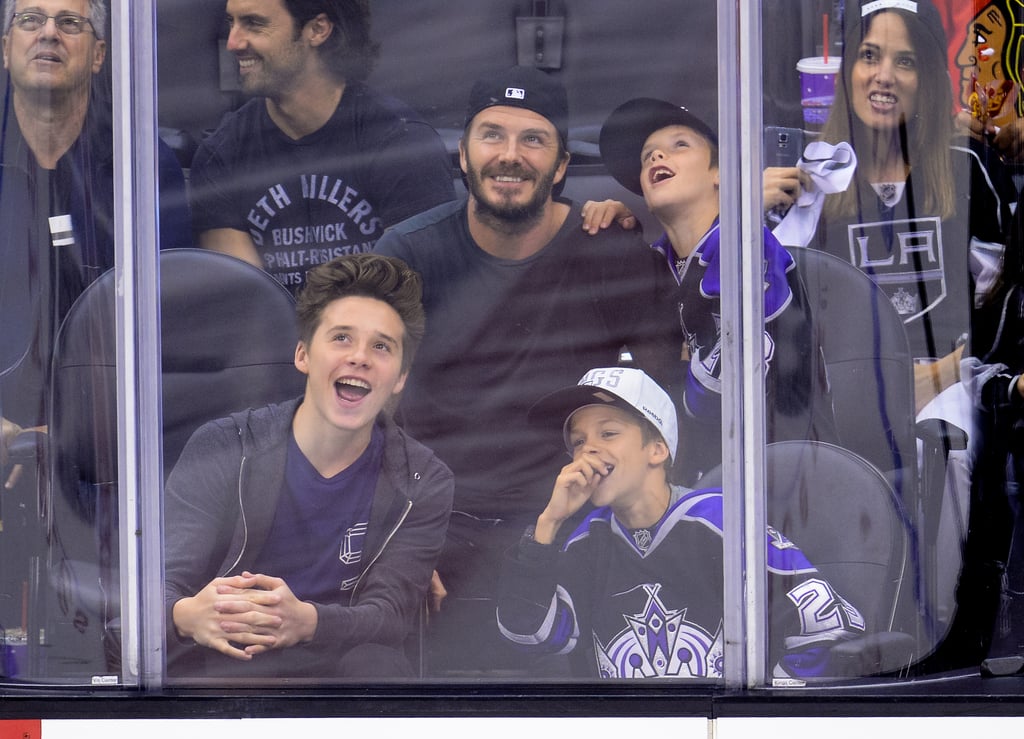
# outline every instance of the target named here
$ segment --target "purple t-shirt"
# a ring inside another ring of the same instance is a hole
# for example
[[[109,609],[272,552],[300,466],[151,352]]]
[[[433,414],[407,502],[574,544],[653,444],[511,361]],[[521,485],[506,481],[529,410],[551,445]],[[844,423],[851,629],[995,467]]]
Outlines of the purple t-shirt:
[[[347,604],[356,582],[364,569],[363,548],[374,493],[383,457],[383,431],[375,425],[368,448],[352,465],[330,479],[322,477],[300,450],[293,435],[289,442],[284,482],[271,530],[255,565],[257,572],[283,578],[299,600]]]

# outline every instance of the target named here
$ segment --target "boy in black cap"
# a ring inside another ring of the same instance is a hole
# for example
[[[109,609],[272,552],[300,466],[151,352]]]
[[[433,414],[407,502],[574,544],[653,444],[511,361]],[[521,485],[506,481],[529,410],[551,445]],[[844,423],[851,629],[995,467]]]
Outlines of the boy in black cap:
[[[680,482],[695,483],[706,470],[720,463],[721,340],[718,141],[715,130],[684,108],[662,100],[637,98],[620,105],[606,120],[599,135],[603,162],[616,180],[632,192],[640,194],[666,231],[652,246],[677,285],[673,314],[679,316],[685,339],[684,358],[686,377],[679,402],[685,413],[680,430],[691,453],[675,471]],[[825,370],[811,330],[809,307],[791,255],[764,229],[765,301],[764,361],[768,401],[767,441],[790,439],[836,439]]]
[[[608,678],[670,677],[715,681],[723,676],[722,494],[719,488],[694,491],[668,484],[666,468],[677,455],[676,415],[670,396],[641,370],[617,367],[592,369],[576,384],[545,396],[529,410],[530,422],[549,429],[560,428],[572,459],[558,474],[547,505],[505,562],[497,619],[503,637],[534,653],[571,654],[575,675]],[[865,620],[856,608],[835,592],[797,547],[771,528],[766,537],[772,620],[771,658],[775,677],[801,679],[829,674],[829,645],[864,634]],[[572,532],[563,548],[552,546],[559,529],[587,502],[598,507]],[[830,619],[811,618],[810,612],[826,602]]]
[[[517,67],[483,78],[472,87],[459,151],[469,195],[464,200],[439,206],[390,229],[378,243],[375,252],[401,258],[423,276],[428,331],[400,403],[399,416],[407,430],[435,450],[457,475],[455,512],[438,572],[449,595],[439,616],[432,620],[430,664],[433,672],[448,675],[515,664],[493,627],[495,575],[504,549],[516,541],[523,526],[548,497],[549,481],[561,465],[557,454],[524,424],[527,401],[576,380],[589,367],[615,365],[626,346],[636,364],[662,380],[677,367],[681,337],[668,299],[673,285],[658,258],[633,234],[614,227],[591,239],[582,232],[579,205],[554,197],[567,172],[568,101],[563,86],[538,69]]]

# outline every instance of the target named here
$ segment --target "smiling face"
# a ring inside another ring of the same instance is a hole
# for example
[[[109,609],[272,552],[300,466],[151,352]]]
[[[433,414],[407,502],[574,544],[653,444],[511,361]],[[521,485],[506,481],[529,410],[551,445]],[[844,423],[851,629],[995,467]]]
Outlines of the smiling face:
[[[4,66],[10,73],[12,85],[17,92],[56,94],[68,93],[86,95],[90,87],[92,76],[100,71],[105,57],[105,42],[98,39],[88,24],[81,34],[71,35],[58,31],[55,22],[50,18],[35,31],[26,31],[13,24],[3,39]],[[73,13],[87,18],[89,13],[88,0],[18,0],[14,12],[36,11],[48,16],[55,16],[61,13]]]
[[[507,222],[530,222],[538,218],[550,201],[553,186],[564,177],[568,161],[561,151],[558,133],[549,120],[530,110],[507,106],[494,106],[483,110],[475,116],[460,143],[460,160],[477,215]]]
[[[851,94],[853,111],[862,124],[874,130],[896,130],[901,120],[909,120],[916,112],[919,81],[917,57],[904,20],[897,14],[890,12],[880,12],[872,20],[868,32],[860,44],[851,73]]]
[[[717,212],[719,191],[719,168],[712,164],[714,158],[709,141],[688,126],[672,125],[655,131],[647,139],[640,153],[641,187],[648,209],[663,222],[677,214],[687,214],[712,209]]]
[[[228,0],[226,7],[227,20],[230,28],[226,49],[235,55],[239,63],[240,84],[244,93],[274,98],[286,93],[308,74],[315,50],[308,44],[282,0]]]
[[[406,373],[402,368],[402,348],[405,329],[399,314],[388,304],[374,298],[350,296],[334,300],[324,309],[320,323],[309,342],[300,342],[296,350],[295,365],[307,378],[305,396],[295,423],[307,424],[309,430],[320,435],[344,434],[368,440],[374,422],[381,411],[404,387]]]
[[[596,506],[611,506],[615,511],[628,509],[639,503],[649,488],[651,479],[663,474],[663,466],[669,456],[668,448],[660,438],[646,441],[640,421],[635,415],[614,406],[594,405],[581,408],[574,412],[568,421],[568,439],[574,461],[585,455],[609,471],[596,487],[589,501]]]

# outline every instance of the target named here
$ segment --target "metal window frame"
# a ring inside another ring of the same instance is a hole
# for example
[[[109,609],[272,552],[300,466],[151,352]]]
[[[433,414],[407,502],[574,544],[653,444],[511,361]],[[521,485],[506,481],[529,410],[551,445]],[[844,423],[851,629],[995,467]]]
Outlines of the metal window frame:
[[[722,296],[722,388],[724,527],[725,683],[732,688],[763,688],[767,681],[764,460],[765,419],[763,347],[763,281],[761,136],[744,136],[744,132],[762,131],[761,28],[761,2],[718,0],[720,213]]]
[[[163,683],[162,455],[157,204],[156,41],[155,0],[111,0],[111,42],[113,89],[116,239],[118,388],[119,430],[120,525],[123,682],[157,690]]]

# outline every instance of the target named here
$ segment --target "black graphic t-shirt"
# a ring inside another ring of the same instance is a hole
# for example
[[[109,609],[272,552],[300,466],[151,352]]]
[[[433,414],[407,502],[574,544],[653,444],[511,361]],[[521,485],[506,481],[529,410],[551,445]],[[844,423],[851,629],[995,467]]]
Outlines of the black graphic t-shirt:
[[[454,197],[451,162],[436,131],[400,102],[377,95],[358,83],[349,83],[332,118],[320,130],[294,141],[271,121],[263,98],[254,99],[226,117],[217,130],[204,141],[193,160],[191,172],[193,217],[197,232],[229,227],[248,233],[254,242],[266,270],[294,293],[303,284],[307,269],[340,255],[370,251],[386,227]]]

